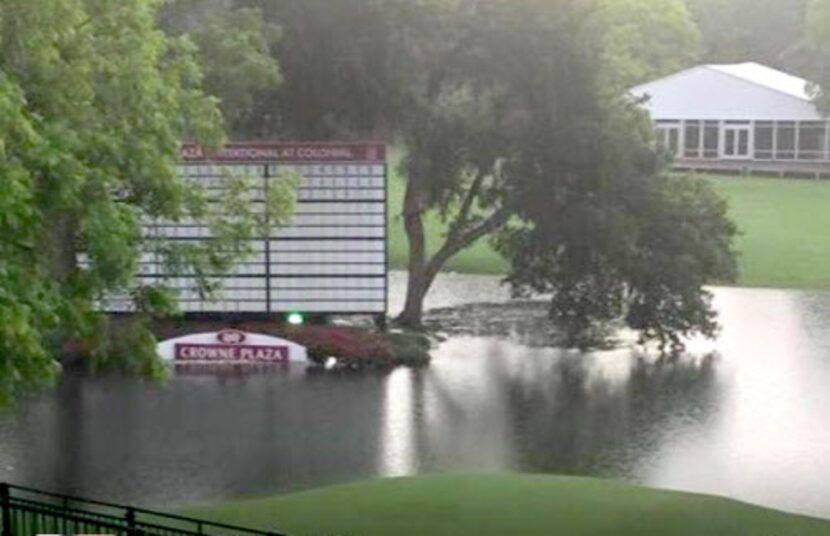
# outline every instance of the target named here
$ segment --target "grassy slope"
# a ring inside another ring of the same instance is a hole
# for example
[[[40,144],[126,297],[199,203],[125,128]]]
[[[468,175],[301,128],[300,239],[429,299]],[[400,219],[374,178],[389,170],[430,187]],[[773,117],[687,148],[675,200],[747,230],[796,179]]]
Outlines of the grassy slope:
[[[389,200],[390,246],[390,264],[393,269],[406,269],[408,256],[406,237],[403,228],[403,223],[400,217],[402,213],[402,202],[404,194],[404,181],[393,174],[390,179]],[[486,239],[480,241],[449,262],[446,268],[447,271],[482,274],[505,274],[507,270],[507,263],[493,250]],[[431,214],[426,220],[427,246],[432,254],[441,246],[446,227],[435,214]]]
[[[830,289],[830,182],[789,179],[742,178],[709,178],[715,187],[729,202],[732,215],[742,232],[737,245],[740,252],[741,286]],[[455,258],[447,270],[468,273],[505,274],[506,264],[489,246],[486,240],[482,241]],[[390,190],[391,259],[393,268],[405,270],[407,257],[405,237],[400,219],[403,185],[400,179],[393,177]],[[427,220],[427,232],[430,244],[434,249],[440,241],[444,227],[435,216]]]
[[[776,535],[809,536],[830,534],[830,522],[782,513],[720,498],[645,489],[620,483],[586,479],[537,476],[494,475],[490,476],[439,476],[367,482],[272,498],[250,500],[192,509],[185,514],[231,523],[281,530],[297,536],[327,535],[396,536],[436,534],[447,535],[552,535],[679,536]]]
[[[709,178],[718,190],[729,202],[732,216],[742,233],[737,245],[740,252],[741,285],[792,288],[830,288],[830,182],[788,179],[738,178]]]

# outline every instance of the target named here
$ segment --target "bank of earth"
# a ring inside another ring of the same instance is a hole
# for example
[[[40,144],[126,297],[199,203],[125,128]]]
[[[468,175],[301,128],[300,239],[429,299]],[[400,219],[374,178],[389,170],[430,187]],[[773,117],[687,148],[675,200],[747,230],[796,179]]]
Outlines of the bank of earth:
[[[520,475],[469,475],[465,476],[439,476],[373,481],[275,497],[245,500],[185,509],[184,514],[217,521],[274,530],[297,536],[336,534],[363,536],[422,536],[426,534],[494,536],[512,534],[548,536],[552,534],[591,536],[696,536],[704,535],[733,536],[759,535],[794,536],[830,535],[830,521],[788,514],[717,497],[653,490],[616,482],[582,478]]]

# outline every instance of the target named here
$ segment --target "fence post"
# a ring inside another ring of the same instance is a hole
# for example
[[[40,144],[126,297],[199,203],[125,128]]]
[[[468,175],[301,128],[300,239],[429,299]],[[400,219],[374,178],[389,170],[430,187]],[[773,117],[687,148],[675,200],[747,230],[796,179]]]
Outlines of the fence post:
[[[125,519],[126,519],[128,528],[127,533],[130,536],[135,536],[138,534],[135,527],[135,523],[136,519],[135,510],[131,507],[126,510]]]
[[[1,516],[2,514],[2,529],[0,535],[5,536],[12,536],[11,527],[11,515],[10,494],[9,485],[5,483],[0,483],[0,508],[2,508]]]

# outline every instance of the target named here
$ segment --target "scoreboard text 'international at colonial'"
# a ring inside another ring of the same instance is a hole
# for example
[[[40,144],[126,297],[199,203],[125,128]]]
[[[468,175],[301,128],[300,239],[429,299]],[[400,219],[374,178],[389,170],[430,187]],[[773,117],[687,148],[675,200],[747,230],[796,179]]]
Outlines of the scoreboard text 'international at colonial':
[[[174,274],[164,273],[164,266],[151,256],[143,257],[139,277],[140,283],[151,284],[162,279],[180,292],[180,309],[185,313],[269,314],[294,312],[328,314],[386,314],[387,305],[386,150],[382,143],[291,143],[254,142],[229,144],[215,153],[195,145],[183,146],[180,173],[186,181],[194,181],[208,189],[212,197],[221,195],[221,177],[228,172],[252,178],[254,202],[263,203],[266,189],[287,170],[300,175],[297,206],[291,225],[271,230],[270,236],[252,242],[253,255],[240,260],[233,272],[223,277],[223,290],[217,302],[202,300],[193,290],[191,282]],[[196,222],[191,224],[156,222],[145,225],[147,234],[177,241],[205,240],[211,236],[209,228]],[[128,300],[110,299],[104,307],[113,312],[129,311],[132,307]]]

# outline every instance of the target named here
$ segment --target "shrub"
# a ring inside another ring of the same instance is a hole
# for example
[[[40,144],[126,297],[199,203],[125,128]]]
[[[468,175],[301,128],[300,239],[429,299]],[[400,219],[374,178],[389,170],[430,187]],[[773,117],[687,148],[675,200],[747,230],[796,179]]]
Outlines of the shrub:
[[[393,349],[393,358],[396,364],[400,366],[419,367],[428,365],[431,359],[429,352],[431,347],[430,339],[424,335],[419,333],[401,332],[391,333],[385,335],[387,342]]]
[[[391,368],[396,365],[393,346],[382,336],[362,329],[338,327],[323,327],[310,326],[299,328],[290,328],[285,331],[284,337],[307,348],[310,360],[323,365],[328,359],[333,357],[337,359],[340,365],[350,368]]]

